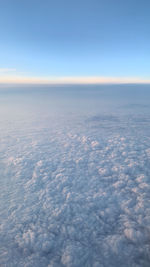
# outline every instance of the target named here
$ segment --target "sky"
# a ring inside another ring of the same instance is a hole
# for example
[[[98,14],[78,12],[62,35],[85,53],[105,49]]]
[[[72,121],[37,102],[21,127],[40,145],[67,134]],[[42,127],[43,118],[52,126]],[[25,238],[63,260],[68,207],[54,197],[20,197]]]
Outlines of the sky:
[[[150,82],[150,18],[149,14],[150,10],[150,0],[75,0],[77,1],[69,0],[21,0],[0,0],[0,82],[16,82],[47,83],[52,82],[57,83],[64,83],[77,82],[81,83],[118,82]]]

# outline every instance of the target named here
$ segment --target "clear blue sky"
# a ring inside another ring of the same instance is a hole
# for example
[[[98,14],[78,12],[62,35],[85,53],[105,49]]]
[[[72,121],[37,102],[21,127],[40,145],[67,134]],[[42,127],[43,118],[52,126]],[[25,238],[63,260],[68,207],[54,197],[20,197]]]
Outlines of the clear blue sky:
[[[87,76],[132,77],[140,77],[150,79],[150,0],[0,0],[0,63],[1,75],[8,70],[12,73],[15,68],[17,75],[24,75],[29,77],[66,76]]]

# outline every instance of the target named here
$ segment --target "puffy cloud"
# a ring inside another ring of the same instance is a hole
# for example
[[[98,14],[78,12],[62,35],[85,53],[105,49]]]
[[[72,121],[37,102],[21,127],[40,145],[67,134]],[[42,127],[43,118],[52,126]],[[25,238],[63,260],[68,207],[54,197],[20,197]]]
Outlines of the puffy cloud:
[[[150,262],[150,202],[149,137],[149,124],[139,131],[139,121],[135,120],[136,114],[130,120],[122,115],[115,115],[113,120],[109,114],[105,116],[88,117],[85,121],[78,119],[75,124],[73,115],[59,117],[58,121],[52,118],[35,121],[28,122],[24,121],[8,126],[1,134],[1,156],[2,160],[0,173],[2,178],[1,193],[1,246],[0,256],[2,266],[75,266],[93,266],[97,267],[108,266],[116,267],[125,266],[149,266]]]

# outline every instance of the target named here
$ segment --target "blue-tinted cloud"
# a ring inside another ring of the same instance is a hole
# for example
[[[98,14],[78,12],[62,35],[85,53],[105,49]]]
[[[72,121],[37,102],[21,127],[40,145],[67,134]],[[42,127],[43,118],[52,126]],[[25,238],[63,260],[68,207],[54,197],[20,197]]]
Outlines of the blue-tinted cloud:
[[[150,246],[149,242],[150,232],[150,211],[149,198],[150,194],[149,169],[150,152],[149,141],[149,109],[147,108],[141,116],[137,115],[137,110],[140,111],[140,107],[131,110],[127,107],[121,108],[119,113],[116,109],[99,114],[95,110],[93,116],[91,109],[83,117],[82,109],[74,114],[73,107],[73,101],[69,112],[62,112],[58,114],[51,110],[51,103],[47,112],[43,113],[48,98],[49,104],[53,96],[53,89],[50,95],[46,94],[43,104],[35,111],[35,98],[37,103],[43,96],[43,87],[42,94],[32,96],[31,106],[28,104],[31,94],[28,92],[27,111],[23,107],[26,95],[20,100],[22,104],[19,108],[20,112],[8,114],[6,118],[1,117],[0,149],[1,167],[0,171],[1,183],[1,208],[0,212],[1,218],[1,244],[0,257],[2,266],[72,266],[112,266],[116,267],[139,266],[149,266],[150,260]],[[13,113],[18,104],[11,104],[15,106]],[[61,94],[66,94],[64,90]],[[83,98],[82,107],[85,100]]]

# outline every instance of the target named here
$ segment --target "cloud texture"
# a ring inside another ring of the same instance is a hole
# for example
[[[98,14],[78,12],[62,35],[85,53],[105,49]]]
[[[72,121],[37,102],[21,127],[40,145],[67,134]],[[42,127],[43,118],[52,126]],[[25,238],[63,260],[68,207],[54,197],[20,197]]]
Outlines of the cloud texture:
[[[135,114],[131,116],[117,113],[113,114],[97,114],[93,116],[79,117],[72,115],[59,116],[59,118],[48,116],[37,119],[23,120],[18,119],[12,123],[8,120],[1,121],[0,160],[1,192],[0,196],[1,200],[0,242],[1,246],[0,253],[1,266],[22,266],[26,267],[37,266],[61,266],[74,267],[81,266],[104,267],[148,267],[150,263],[150,151],[150,139],[149,114],[140,117]]]

